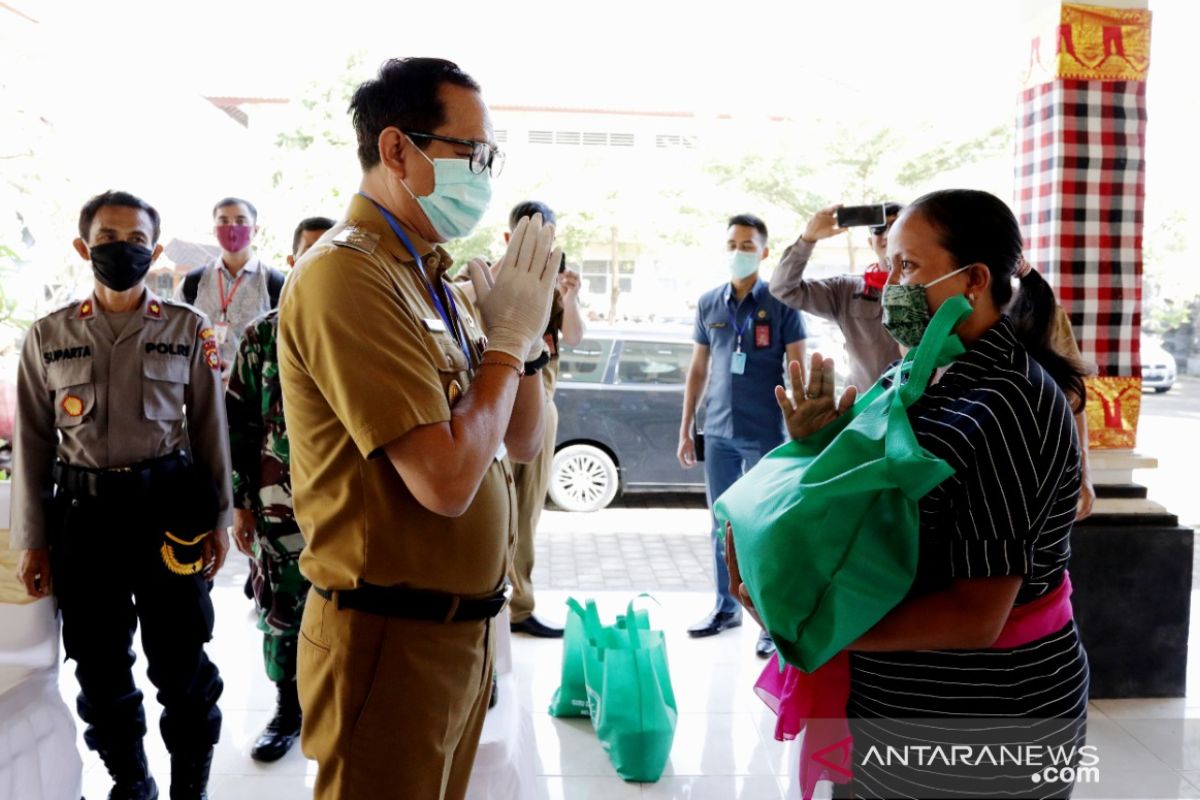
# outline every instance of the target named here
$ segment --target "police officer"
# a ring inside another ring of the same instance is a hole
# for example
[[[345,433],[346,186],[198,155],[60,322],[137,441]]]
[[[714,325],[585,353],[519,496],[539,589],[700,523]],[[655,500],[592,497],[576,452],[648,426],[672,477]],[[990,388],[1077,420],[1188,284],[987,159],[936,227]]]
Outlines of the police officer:
[[[704,455],[706,489],[709,506],[764,455],[784,441],[783,418],[775,397],[775,387],[783,382],[785,360],[804,362],[805,332],[800,313],[771,296],[758,270],[769,253],[766,224],[755,215],[741,214],[729,219],[725,247],[730,280],[702,295],[697,304],[693,355],[686,383],[677,460],[686,469],[694,467],[698,459],[693,434],[699,397],[705,395]],[[687,631],[693,637],[711,636],[741,624],[741,607],[730,593],[724,554],[724,533],[712,518],[716,603],[709,615]],[[755,652],[765,659],[775,650],[768,632],[761,630]]]
[[[475,261],[471,265],[476,301],[444,278],[452,259],[437,243],[466,235],[485,213],[500,156],[478,84],[450,61],[417,58],[388,61],[350,100],[364,177],[343,221],[309,251],[293,273],[281,303],[279,353],[284,403],[289,431],[295,514],[307,542],[299,564],[314,586],[305,605],[298,651],[298,685],[303,713],[302,748],[318,765],[313,797],[322,800],[405,796],[425,800],[463,799],[491,693],[495,616],[502,611],[516,529],[511,459],[528,463],[541,449],[545,395],[537,370],[548,359],[543,342],[561,251],[552,248],[554,231],[537,216],[519,223],[495,277]]]
[[[284,757],[300,733],[301,715],[296,685],[296,651],[299,628],[309,584],[299,570],[299,556],[305,545],[293,513],[289,442],[281,392],[277,350],[279,312],[274,309],[250,324],[242,334],[226,394],[234,488],[234,543],[243,554],[251,557],[253,594],[259,612],[258,627],[263,634],[263,654],[267,676],[277,685],[277,703],[274,715],[252,749],[251,757],[260,762],[272,762]],[[325,217],[311,217],[301,221],[293,234],[293,254],[287,257],[291,267],[335,222]]]
[[[85,743],[100,754],[115,783],[109,798],[154,798],[159,795],[141,743],[146,730],[141,694],[132,678],[132,636],[140,622],[149,676],[162,703],[161,734],[171,757],[171,798],[204,798],[213,748],[219,737],[221,678],[203,650],[214,625],[209,583],[224,561],[231,508],[228,447],[215,333],[195,309],[158,298],[144,286],[145,275],[161,251],[159,214],[143,200],[123,192],[107,192],[90,199],[82,209],[75,249],[94,268],[95,293],[37,320],[26,337],[19,368],[14,463],[13,547],[23,550],[18,574],[32,596],[56,595],[63,617],[62,632],[67,658],[75,659]]]

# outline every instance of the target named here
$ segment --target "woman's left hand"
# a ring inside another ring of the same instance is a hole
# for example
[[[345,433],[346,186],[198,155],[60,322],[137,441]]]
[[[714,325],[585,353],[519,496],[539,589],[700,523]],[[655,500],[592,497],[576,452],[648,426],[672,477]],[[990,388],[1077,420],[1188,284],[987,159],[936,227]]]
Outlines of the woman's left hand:
[[[765,630],[763,623],[756,610],[741,577],[736,554],[731,523],[727,522],[725,532],[725,559],[729,577],[729,590],[744,607],[748,614]]]

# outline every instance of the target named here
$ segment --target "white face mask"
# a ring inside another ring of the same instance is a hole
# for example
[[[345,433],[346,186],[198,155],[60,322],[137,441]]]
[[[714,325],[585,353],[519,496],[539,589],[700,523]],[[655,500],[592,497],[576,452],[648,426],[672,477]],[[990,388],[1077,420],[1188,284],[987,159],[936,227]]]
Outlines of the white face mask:
[[[727,266],[731,275],[735,280],[745,278],[757,271],[761,262],[759,251],[746,251],[736,250],[731,253]]]

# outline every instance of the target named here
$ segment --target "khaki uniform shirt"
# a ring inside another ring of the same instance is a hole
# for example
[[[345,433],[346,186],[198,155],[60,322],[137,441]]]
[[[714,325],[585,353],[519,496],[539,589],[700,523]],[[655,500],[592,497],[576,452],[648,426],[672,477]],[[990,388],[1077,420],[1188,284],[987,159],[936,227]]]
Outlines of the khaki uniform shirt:
[[[360,581],[383,586],[402,585],[474,597],[492,592],[502,586],[510,562],[516,527],[511,465],[505,457],[492,461],[467,512],[456,518],[442,517],[419,504],[381,448],[419,426],[450,421],[452,406],[470,386],[471,365],[437,313],[415,261],[373,204],[356,194],[343,220],[308,251],[293,271],[281,302],[279,353],[284,405],[290,438],[294,510],[307,544],[300,560],[301,572],[318,587],[333,590],[353,589]],[[406,230],[432,281],[438,281],[453,295],[469,338],[472,361],[477,361],[483,351],[476,309],[459,288],[441,279],[452,261],[445,252]]]
[[[541,371],[541,375],[546,393],[547,402],[552,402],[556,387],[559,373],[560,355],[559,351],[561,334],[565,312],[562,297],[557,287],[553,295],[550,319],[544,337],[550,356],[550,360]]]
[[[76,467],[102,469],[130,466],[190,447],[197,461],[211,470],[221,508],[215,527],[231,525],[232,509],[228,439],[214,331],[204,316],[189,306],[160,299],[147,289],[140,310],[116,337],[94,298],[75,302],[36,321],[26,336],[19,366],[14,451],[12,548],[33,548],[47,546],[44,501],[51,493],[51,469],[56,458]]]

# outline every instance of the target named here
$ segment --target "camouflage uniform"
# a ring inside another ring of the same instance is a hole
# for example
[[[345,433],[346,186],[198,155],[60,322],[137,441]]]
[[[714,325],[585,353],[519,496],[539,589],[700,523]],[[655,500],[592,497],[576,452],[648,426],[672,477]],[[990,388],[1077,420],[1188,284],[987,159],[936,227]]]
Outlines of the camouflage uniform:
[[[294,518],[288,440],[285,423],[277,357],[278,311],[272,311],[249,324],[241,340],[226,395],[232,459],[234,506],[254,512],[257,521],[252,576],[255,598],[259,611],[258,627],[264,634],[264,659],[268,677],[276,683],[295,680],[297,638],[309,584],[299,571],[299,556],[305,543]]]

